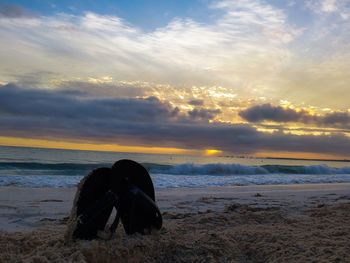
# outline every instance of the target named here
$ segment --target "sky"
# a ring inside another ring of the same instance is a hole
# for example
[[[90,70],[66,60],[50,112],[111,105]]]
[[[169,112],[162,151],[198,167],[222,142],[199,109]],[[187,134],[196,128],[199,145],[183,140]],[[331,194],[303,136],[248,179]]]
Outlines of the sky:
[[[73,1],[35,0],[0,1],[0,145],[8,145],[137,152],[203,154],[313,158],[350,158],[350,73],[350,0],[168,0],[98,0]]]

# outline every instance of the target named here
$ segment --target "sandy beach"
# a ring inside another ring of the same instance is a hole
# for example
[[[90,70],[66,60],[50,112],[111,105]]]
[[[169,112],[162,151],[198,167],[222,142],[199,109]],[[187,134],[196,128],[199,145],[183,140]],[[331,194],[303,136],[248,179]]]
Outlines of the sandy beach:
[[[350,106],[349,99],[350,89],[350,0],[119,0],[0,0],[0,263],[227,263],[350,263]]]
[[[78,241],[73,243],[66,243],[63,238],[65,226],[75,192],[75,188],[34,188],[0,187],[0,262],[349,262],[350,236],[350,184],[306,184],[302,185],[248,186],[218,187],[191,189],[182,188],[157,191],[157,200],[163,214],[164,224],[162,230],[149,236],[135,235],[127,237],[120,225],[116,234],[111,240]]]

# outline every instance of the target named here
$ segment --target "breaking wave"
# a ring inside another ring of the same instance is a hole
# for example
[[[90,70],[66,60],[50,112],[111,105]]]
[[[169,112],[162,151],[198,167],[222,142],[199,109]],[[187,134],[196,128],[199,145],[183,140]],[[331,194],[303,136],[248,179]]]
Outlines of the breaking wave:
[[[268,165],[252,166],[237,164],[197,164],[187,163],[172,165],[149,163],[142,163],[151,175],[156,188],[191,187],[202,187],[232,185],[250,185],[273,184],[293,184],[316,183],[331,183],[350,182],[350,167],[335,168],[324,165],[294,166],[290,165]],[[67,163],[52,164],[48,163],[12,162],[0,162],[0,186],[41,187],[73,187],[78,184],[80,180],[92,170],[101,167],[110,167],[110,164],[101,163],[97,164]]]
[[[350,174],[350,167],[335,168],[324,165],[296,166],[288,165],[270,165],[252,166],[237,164],[196,164],[188,163],[172,165],[149,163],[142,163],[145,168],[152,174],[186,175],[242,175],[265,174],[346,174]],[[111,165],[103,163],[97,164],[67,163],[56,163],[54,164],[30,162],[0,162],[0,176],[6,171],[12,174],[23,175],[27,173],[39,175],[83,175],[87,172],[100,167],[107,167]]]
[[[205,164],[201,165],[193,164],[187,163],[189,164],[170,165],[148,164],[144,164],[150,173],[158,174],[159,173],[165,174],[182,175],[243,175],[266,174],[335,174],[350,174],[350,167],[337,168],[333,168],[326,165],[297,166],[283,165],[269,165],[253,166],[249,166],[238,164]]]

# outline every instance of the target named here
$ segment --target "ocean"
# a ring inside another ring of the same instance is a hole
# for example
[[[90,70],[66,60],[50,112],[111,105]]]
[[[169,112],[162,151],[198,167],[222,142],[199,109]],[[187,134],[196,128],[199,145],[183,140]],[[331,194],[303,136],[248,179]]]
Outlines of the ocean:
[[[115,161],[122,159],[132,159],[144,165],[149,172],[156,188],[197,187],[239,185],[289,184],[350,182],[350,162],[277,159],[241,158],[227,156],[215,157],[175,155],[107,152],[72,150],[50,149],[0,146],[0,186],[39,187],[75,187],[82,178],[92,170],[99,167],[111,167]]]

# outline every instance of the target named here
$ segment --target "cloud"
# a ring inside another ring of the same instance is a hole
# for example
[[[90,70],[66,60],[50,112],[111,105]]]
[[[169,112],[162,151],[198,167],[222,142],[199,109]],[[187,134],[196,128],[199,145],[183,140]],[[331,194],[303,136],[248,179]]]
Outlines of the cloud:
[[[232,1],[210,1],[210,15],[215,14],[213,19],[199,22],[189,17],[172,19],[164,26],[147,32],[119,17],[88,12],[80,15],[64,14],[31,17],[23,16],[0,16],[0,61],[0,83],[19,82],[23,85],[33,85],[44,86],[56,80],[73,80],[109,76],[116,80],[149,82],[184,87],[191,91],[194,85],[206,87],[220,86],[226,89],[226,94],[233,94],[245,98],[254,98],[265,97],[274,101],[286,99],[295,103],[301,100],[307,104],[323,107],[338,108],[347,107],[348,102],[344,93],[348,92],[350,59],[349,44],[350,25],[346,17],[350,17],[349,0],[340,0],[335,2],[330,0],[308,1],[310,8],[305,10],[304,1],[295,1],[295,5],[292,9],[283,4],[272,5],[277,1],[242,0]],[[311,11],[311,6],[318,10],[336,10],[328,13]],[[294,21],[295,15],[290,9],[303,11],[297,14],[298,22]],[[38,74],[46,71],[51,74],[42,74],[42,78],[35,78]]]
[[[267,121],[279,122],[283,123],[290,122],[297,122],[307,124],[312,124],[320,126],[346,128],[350,128],[350,116],[349,112],[336,112],[328,113],[324,115],[315,115],[311,114],[304,110],[299,111],[289,108],[284,108],[280,106],[275,106],[271,104],[264,104],[260,105],[256,105],[239,112],[239,115],[244,119],[250,122],[258,122],[256,123]]]
[[[232,153],[253,153],[261,151],[286,151],[326,153],[344,155],[350,155],[350,138],[339,134],[315,136],[308,135],[302,136],[291,135],[278,132],[270,134],[260,132],[248,125],[239,124],[233,125],[221,123],[202,121],[191,121],[186,114],[173,107],[170,103],[151,97],[139,99],[121,98],[95,98],[81,92],[76,92],[63,90],[42,90],[26,88],[21,88],[12,84],[0,86],[0,135],[21,137],[102,143],[112,143],[126,145],[162,146],[171,147],[178,147],[190,149],[200,149],[213,148]]]
[[[337,6],[336,4],[337,0],[324,0],[322,3],[322,11],[327,12],[332,12],[336,11],[338,7]]]
[[[348,0],[309,0],[307,1],[306,2],[306,6],[314,12],[317,13],[329,13],[340,12],[344,12],[349,6],[350,1]]]
[[[98,97],[119,97],[132,98],[152,96],[152,87],[149,83],[127,82],[115,82],[111,81],[107,78],[97,79],[91,79],[91,78],[87,81],[60,81],[56,84],[56,88],[67,91],[72,90],[78,91],[82,91],[82,95],[86,95]]]
[[[321,117],[321,123],[325,125],[332,125],[341,126],[350,127],[350,116],[349,112],[334,112],[332,113],[326,114],[325,116]]]
[[[1,4],[0,2],[0,17],[13,18],[29,17],[33,17],[33,14],[26,10],[20,6],[12,4]]]
[[[204,120],[208,121],[214,119],[217,115],[221,113],[221,110],[219,109],[194,109],[190,111],[189,110],[188,114],[191,119],[196,120]]]
[[[204,100],[200,99],[191,99],[193,100],[189,100],[188,103],[189,104],[195,106],[203,106],[204,104]]]
[[[102,76],[112,76],[120,80],[132,81],[136,80],[177,85],[215,85],[219,84],[244,86],[249,76],[254,75],[256,79],[265,79],[274,75],[275,69],[280,67],[291,55],[286,46],[299,35],[295,29],[286,23],[286,16],[283,11],[275,7],[264,4],[259,0],[253,1],[218,1],[210,7],[215,12],[219,10],[222,15],[210,23],[200,23],[190,18],[174,18],[166,26],[147,32],[118,17],[87,12],[82,15],[58,14],[54,16],[1,18],[0,25],[0,49],[7,51],[0,54],[0,60],[5,62],[0,64],[0,80],[10,82],[16,81],[19,75],[27,75],[33,72],[50,71],[65,79],[70,79],[77,76],[82,78]],[[14,70],[16,67],[16,76],[13,76]]]
[[[105,119],[110,120],[150,122],[164,119],[169,120],[177,115],[176,110],[172,108],[169,104],[162,102],[157,97],[150,97],[143,99],[121,98],[94,98],[78,90],[63,90],[59,91],[32,89],[21,89],[11,83],[0,88],[1,99],[0,108],[0,116],[11,117],[26,116],[38,118],[51,118],[55,116],[69,120],[88,119]]]
[[[239,112],[239,115],[246,120],[250,122],[272,121],[279,122],[298,122],[306,117],[307,113],[303,111],[302,112],[298,112],[292,109],[287,108],[287,109],[280,106],[274,106],[268,103],[268,104],[259,105],[251,107],[245,110]]]

